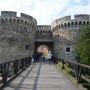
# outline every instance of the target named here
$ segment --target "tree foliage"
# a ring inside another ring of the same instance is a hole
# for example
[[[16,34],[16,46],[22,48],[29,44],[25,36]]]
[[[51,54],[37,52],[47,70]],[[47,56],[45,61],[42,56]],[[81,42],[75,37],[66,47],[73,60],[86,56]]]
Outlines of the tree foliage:
[[[77,55],[77,58],[78,62],[85,64],[90,65],[90,25],[86,25],[82,27],[79,34],[77,38],[77,42],[76,46],[75,51]]]

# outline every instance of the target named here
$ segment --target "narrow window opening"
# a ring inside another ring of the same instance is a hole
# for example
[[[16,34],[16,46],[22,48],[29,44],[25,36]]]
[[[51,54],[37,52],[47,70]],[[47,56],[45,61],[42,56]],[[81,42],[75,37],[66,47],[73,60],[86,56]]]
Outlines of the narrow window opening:
[[[25,48],[27,50],[29,50],[29,45],[26,45]]]
[[[70,47],[66,47],[66,52],[70,52]]]

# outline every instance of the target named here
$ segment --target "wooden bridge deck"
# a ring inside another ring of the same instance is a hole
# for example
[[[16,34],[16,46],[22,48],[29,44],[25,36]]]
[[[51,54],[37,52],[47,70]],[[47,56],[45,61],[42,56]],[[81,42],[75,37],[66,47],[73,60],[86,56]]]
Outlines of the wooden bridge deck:
[[[70,79],[69,77],[68,79],[68,75],[67,77],[63,72],[59,70],[55,64],[53,64],[49,65],[48,62],[41,62],[34,64],[30,66],[15,79],[2,90],[81,90],[76,86],[74,84]]]

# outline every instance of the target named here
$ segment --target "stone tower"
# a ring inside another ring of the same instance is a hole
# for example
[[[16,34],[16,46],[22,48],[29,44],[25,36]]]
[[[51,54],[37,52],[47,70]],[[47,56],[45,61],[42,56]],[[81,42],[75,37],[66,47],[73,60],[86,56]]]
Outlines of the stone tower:
[[[37,23],[36,19],[35,19],[31,16],[27,15],[23,13],[22,12],[20,17],[17,17],[17,13],[16,12],[8,11],[3,11],[1,12],[0,21],[0,60],[1,62],[6,61],[15,60],[20,58],[24,58],[25,57],[30,56],[30,55],[32,52],[34,48],[35,38],[35,32],[37,28]]]
[[[90,18],[89,18],[90,16],[85,14],[81,14],[79,15],[75,15],[73,20],[72,18],[71,20],[71,16],[68,16],[57,19],[56,20],[52,22],[51,26],[51,30],[53,34],[54,48],[54,55],[62,59],[67,60],[75,60],[74,47],[76,46],[74,46],[76,42],[76,38],[78,34],[80,31],[81,26],[86,24],[90,24]]]
[[[23,13],[21,13],[20,17],[17,17],[17,13],[16,12],[8,11],[3,11],[1,12],[0,21],[0,63],[3,62],[14,60],[27,57],[31,55],[34,51],[35,52],[38,47],[38,46],[46,44],[44,45],[47,45],[50,49],[51,47],[51,51],[53,51],[53,55],[54,55],[61,58],[61,59],[70,60],[75,60],[74,48],[75,46],[76,41],[76,37],[77,37],[80,31],[81,26],[86,24],[90,24],[90,16],[86,14],[76,15],[75,14],[74,19],[71,19],[71,16],[69,16],[63,17],[55,20],[51,23],[51,27],[50,25],[37,25],[37,23],[36,19],[29,15],[27,15]]]

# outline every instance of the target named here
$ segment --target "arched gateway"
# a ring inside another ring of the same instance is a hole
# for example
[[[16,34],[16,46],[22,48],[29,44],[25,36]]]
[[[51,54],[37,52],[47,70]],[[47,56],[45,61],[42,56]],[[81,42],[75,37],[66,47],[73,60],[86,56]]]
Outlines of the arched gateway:
[[[67,60],[75,60],[76,55],[74,52],[75,44],[77,43],[76,40],[77,37],[81,29],[80,28],[84,25],[90,25],[90,15],[85,14],[75,15],[74,14],[74,19],[71,18],[71,16],[67,16],[59,18],[55,20],[50,24],[52,25],[37,25],[37,20],[31,16],[23,13],[20,14],[20,17],[17,16],[17,12],[7,11],[1,11],[0,20],[0,62],[5,62],[10,61],[14,59],[15,60],[27,57],[31,55],[33,51],[35,53],[37,52],[37,48],[41,45],[45,45],[52,51],[53,55],[62,59]]]
[[[41,26],[38,25],[36,33],[36,37],[35,44],[34,53],[36,53],[39,46],[44,45],[48,47],[48,50],[52,51],[53,54],[53,42],[52,38],[51,27],[48,25],[39,25]]]

